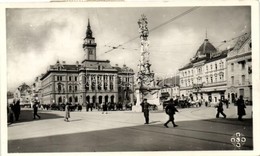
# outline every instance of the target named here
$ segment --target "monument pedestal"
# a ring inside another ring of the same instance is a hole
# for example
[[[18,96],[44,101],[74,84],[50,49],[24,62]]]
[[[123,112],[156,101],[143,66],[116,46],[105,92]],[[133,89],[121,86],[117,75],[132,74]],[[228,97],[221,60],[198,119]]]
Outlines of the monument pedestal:
[[[136,100],[136,105],[132,106],[132,111],[135,112],[142,112],[142,108],[140,104],[141,104],[142,101],[141,100],[140,90],[138,88],[135,92],[136,97],[137,101]]]
[[[135,112],[142,112],[142,107],[139,105],[135,105],[133,106],[132,107],[132,111]]]

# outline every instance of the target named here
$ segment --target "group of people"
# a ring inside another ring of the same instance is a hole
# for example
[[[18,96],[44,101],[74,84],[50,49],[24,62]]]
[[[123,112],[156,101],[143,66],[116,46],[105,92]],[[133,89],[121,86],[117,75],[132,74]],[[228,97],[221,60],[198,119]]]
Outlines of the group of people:
[[[175,112],[179,112],[178,111],[175,106],[176,104],[177,106],[177,100],[175,101],[172,99],[170,99],[169,104],[165,107],[165,111],[166,113],[169,117],[168,121],[163,125],[167,128],[168,128],[168,124],[170,121],[173,125],[173,127],[177,127],[178,125],[175,124],[174,120],[174,116]],[[145,120],[145,124],[149,124],[149,107],[153,106],[147,102],[147,98],[146,100],[145,98],[141,104],[143,113],[144,113]]]
[[[176,100],[170,99],[169,104],[165,107],[165,111],[166,113],[169,117],[168,121],[163,125],[167,128],[168,128],[168,124],[171,122],[173,125],[173,127],[177,127],[178,125],[175,124],[174,120],[174,116],[177,111],[178,113],[178,111],[175,106],[178,105],[178,101]],[[245,103],[243,99],[243,98],[242,94],[236,102],[237,108],[238,121],[243,121],[242,117],[245,115],[246,115],[245,109],[246,107]],[[141,102],[142,110],[143,114],[144,112],[145,124],[149,124],[149,107],[153,106],[147,102],[147,99],[144,99],[142,103]],[[224,99],[220,99],[218,104],[217,107],[217,111],[216,118],[219,118],[220,113],[225,118],[226,118],[226,114],[224,112],[223,105],[226,104],[227,109],[228,107],[228,101]]]
[[[239,121],[243,121],[242,117],[245,115],[246,115],[245,109],[246,107],[244,100],[242,95],[241,94],[238,100],[236,100],[237,111],[238,119]],[[227,104],[228,102],[224,99],[220,99],[218,105],[215,107],[217,107],[217,111],[216,118],[219,118],[220,113],[224,118],[226,118],[226,114],[224,112],[223,105],[226,104],[228,109],[228,104]]]
[[[20,99],[14,99],[12,103],[7,105],[7,117],[8,123],[12,124],[15,121],[19,121],[19,119],[21,111]],[[33,104],[33,119],[36,119],[36,117],[41,118],[38,114],[38,109],[40,104],[37,98],[36,98]]]

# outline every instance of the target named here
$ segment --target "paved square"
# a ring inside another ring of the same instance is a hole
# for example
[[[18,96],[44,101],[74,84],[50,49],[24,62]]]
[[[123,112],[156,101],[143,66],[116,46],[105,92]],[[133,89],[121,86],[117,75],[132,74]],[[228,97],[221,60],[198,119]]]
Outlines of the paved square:
[[[232,106],[228,109],[224,109],[228,117],[215,119],[216,109],[212,107],[191,108],[185,109],[179,109],[179,113],[175,114],[176,124],[180,125],[174,129],[169,123],[169,128],[163,127],[163,123],[168,119],[164,112],[150,112],[150,125],[144,125],[144,121],[143,114],[129,111],[112,111],[107,114],[103,114],[97,111],[89,112],[71,112],[71,118],[70,122],[64,122],[63,116],[65,112],[59,111],[49,111],[43,110],[39,113],[43,119],[37,120],[32,120],[32,110],[23,110],[21,116],[21,121],[8,126],[8,152],[12,153],[21,152],[97,152],[120,151],[175,151],[198,150],[232,150],[237,149],[230,141],[232,136],[237,132],[242,133],[246,138],[246,143],[239,149],[244,150],[253,150],[252,135],[252,130],[251,107],[247,107],[247,114],[243,122],[237,120],[236,111],[236,107]]]

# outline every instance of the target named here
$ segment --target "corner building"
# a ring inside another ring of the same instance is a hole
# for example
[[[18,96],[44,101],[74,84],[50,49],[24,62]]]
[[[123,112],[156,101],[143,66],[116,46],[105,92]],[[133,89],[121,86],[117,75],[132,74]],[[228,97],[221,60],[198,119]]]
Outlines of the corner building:
[[[188,98],[192,100],[192,101],[200,99],[204,99],[210,102],[217,102],[221,97],[225,97],[226,88],[227,84],[226,60],[228,52],[232,50],[232,49],[222,51],[218,51],[209,41],[207,37],[197,51],[194,57],[190,61],[190,62],[183,67],[179,69],[180,79],[180,94],[181,98]]]
[[[228,98],[232,104],[233,103],[234,103],[237,98],[241,95],[245,98],[243,99],[247,101],[250,103],[252,102],[252,50],[251,33],[247,33],[239,38],[235,45],[233,50],[227,55],[228,73],[227,90]]]
[[[66,64],[66,62],[61,62],[57,61],[56,65],[51,65],[47,72],[41,77],[42,87],[42,100],[44,104],[57,103],[64,103],[66,99],[72,103],[85,104],[86,102],[91,103],[99,103],[108,102],[115,103],[119,102],[126,103],[133,103],[134,99],[133,91],[134,77],[134,71],[130,68],[125,65],[122,67],[114,66],[116,67],[112,67],[109,60],[97,60],[96,53],[96,46],[95,39],[93,36],[89,20],[88,23],[86,34],[83,45],[84,53],[84,59],[81,63],[77,62],[74,64]]]

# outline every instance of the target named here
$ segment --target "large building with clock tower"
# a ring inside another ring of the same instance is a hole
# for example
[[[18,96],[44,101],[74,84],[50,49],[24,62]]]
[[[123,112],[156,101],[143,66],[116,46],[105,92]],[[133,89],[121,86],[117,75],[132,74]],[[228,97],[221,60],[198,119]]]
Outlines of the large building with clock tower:
[[[120,102],[125,104],[134,103],[134,96],[133,92],[134,82],[134,71],[130,68],[125,65],[122,67],[117,66],[119,65],[112,66],[109,60],[98,60],[96,54],[96,49],[97,45],[93,36],[89,19],[86,34],[83,45],[84,55],[84,59],[81,63],[77,62],[74,64],[68,64],[64,61],[57,61],[56,65],[51,65],[47,72],[42,75],[41,80],[42,85],[42,90],[41,103],[46,104],[56,103],[59,104],[64,103],[67,101],[73,103],[82,104],[89,103],[100,104],[105,102],[116,103]]]

